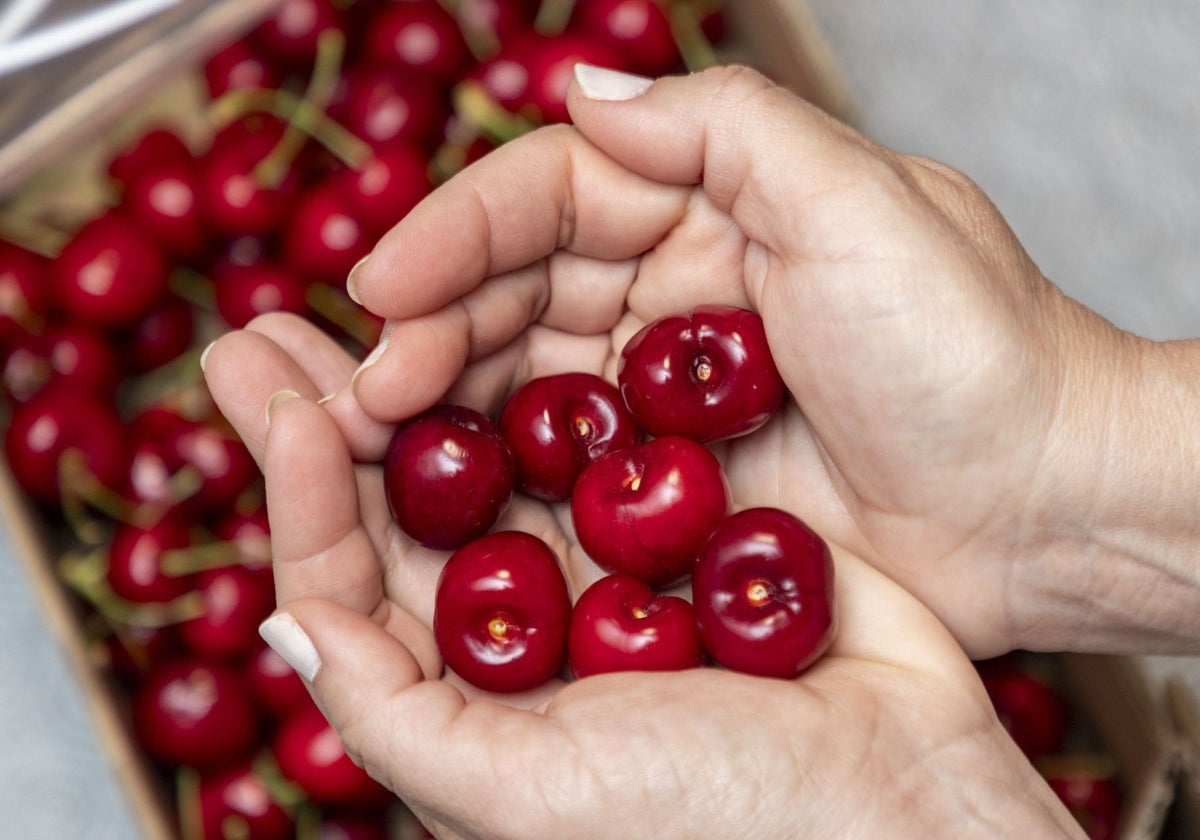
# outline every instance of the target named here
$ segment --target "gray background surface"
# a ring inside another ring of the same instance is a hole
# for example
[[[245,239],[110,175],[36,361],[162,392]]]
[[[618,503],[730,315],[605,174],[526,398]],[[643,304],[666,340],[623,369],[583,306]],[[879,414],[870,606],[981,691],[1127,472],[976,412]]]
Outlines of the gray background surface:
[[[867,134],[894,149],[936,157],[968,173],[990,194],[1044,272],[1070,294],[1124,328],[1158,339],[1200,336],[1200,169],[1196,161],[1200,118],[1200,3],[1176,0],[1133,3],[1122,0],[913,0],[889,3],[860,0],[813,0],[813,6],[845,70]],[[0,540],[0,827],[0,838],[128,840],[136,835],[120,794],[99,754],[65,660],[43,627],[10,546]],[[1195,661],[1164,659],[1148,663],[1154,675],[1181,669],[1195,681]]]

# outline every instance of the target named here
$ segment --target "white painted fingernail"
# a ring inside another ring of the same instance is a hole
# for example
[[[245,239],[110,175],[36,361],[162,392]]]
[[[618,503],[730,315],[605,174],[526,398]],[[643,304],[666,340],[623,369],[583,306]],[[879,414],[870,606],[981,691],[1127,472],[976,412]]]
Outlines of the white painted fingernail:
[[[370,253],[360,259],[352,268],[349,273],[346,280],[346,292],[350,299],[361,306],[362,304],[357,291],[357,279],[362,267],[370,257]]]
[[[199,359],[199,364],[203,374],[205,371],[206,362],[209,354],[216,342],[215,340],[207,345],[202,352]]]
[[[269,428],[271,412],[280,404],[288,400],[298,398],[300,395],[296,391],[288,389],[284,389],[273,393],[268,400],[265,412],[265,422]]]
[[[389,342],[389,330],[385,327],[376,346],[361,363],[353,375],[351,382],[352,388],[363,372],[377,362],[385,352]]]
[[[275,652],[289,664],[302,678],[311,683],[317,675],[321,667],[320,657],[311,640],[292,615],[286,612],[277,612],[259,625],[259,634]]]
[[[583,94],[590,99],[604,101],[623,101],[632,99],[642,94],[652,85],[654,80],[646,77],[577,62],[574,66],[575,78]]]

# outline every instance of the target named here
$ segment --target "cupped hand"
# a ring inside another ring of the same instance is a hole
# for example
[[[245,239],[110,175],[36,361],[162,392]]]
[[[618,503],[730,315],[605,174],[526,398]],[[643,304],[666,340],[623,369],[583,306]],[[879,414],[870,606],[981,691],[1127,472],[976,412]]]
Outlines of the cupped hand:
[[[826,837],[994,836],[1013,831],[1079,836],[1071,819],[1003,731],[969,661],[933,615],[905,591],[855,556],[835,550],[839,631],[829,653],[796,681],[756,678],[708,667],[669,674],[625,673],[554,682],[523,696],[489,696],[444,673],[429,627],[436,578],[447,554],[418,548],[390,523],[378,465],[355,463],[342,429],[317,400],[352,373],[355,363],[315,328],[290,316],[269,316],[219,340],[208,352],[205,367],[212,392],[265,471],[279,603],[310,639],[313,655],[292,658],[353,756],[402,798],[441,837],[515,838]],[[575,594],[595,570],[572,542],[562,507],[519,499],[500,524],[541,535],[560,554]],[[744,481],[745,468],[730,481],[734,499],[752,492],[758,501],[786,504],[788,497]]]

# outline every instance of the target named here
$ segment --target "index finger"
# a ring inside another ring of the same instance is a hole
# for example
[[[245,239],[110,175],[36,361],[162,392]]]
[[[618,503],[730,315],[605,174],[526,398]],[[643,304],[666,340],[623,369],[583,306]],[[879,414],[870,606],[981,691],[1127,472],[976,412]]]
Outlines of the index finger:
[[[368,309],[390,319],[407,319],[434,312],[471,291],[488,277],[517,269],[562,250],[604,260],[622,260],[641,254],[663,239],[684,215],[692,188],[666,185],[629,171],[594,146],[572,127],[554,125],[509,142],[466,169],[438,188],[380,240],[372,254],[353,271],[349,285],[354,296]]]

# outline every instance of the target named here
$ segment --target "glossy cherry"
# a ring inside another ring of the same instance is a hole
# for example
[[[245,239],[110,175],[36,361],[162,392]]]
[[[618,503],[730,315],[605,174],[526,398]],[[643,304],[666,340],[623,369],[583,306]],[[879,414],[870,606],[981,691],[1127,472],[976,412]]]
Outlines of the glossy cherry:
[[[272,573],[269,568],[252,569],[236,564],[197,572],[191,589],[202,596],[203,614],[179,624],[177,630],[180,640],[193,653],[204,658],[234,660],[247,655],[258,646],[257,628],[272,612],[275,606],[275,591]]]
[[[274,232],[280,228],[300,190],[300,178],[294,170],[288,170],[278,184],[266,183],[258,167],[275,147],[282,133],[282,126],[276,121],[248,120],[226,127],[214,140],[213,145],[199,161],[199,193],[204,216],[215,231],[226,236],[262,235]]]
[[[244,761],[235,765],[206,773],[200,778],[198,791],[201,834],[204,840],[228,840],[235,837],[252,838],[256,840],[293,840],[295,829],[295,821],[274,798],[266,782],[255,770],[252,762]]]
[[[454,16],[435,0],[408,0],[382,4],[369,23],[363,45],[363,61],[373,67],[394,68],[412,72],[447,85],[455,81],[473,60],[459,25]]]
[[[332,178],[333,186],[347,203],[353,215],[374,238],[380,236],[401,220],[410,210],[432,190],[432,182],[428,170],[428,156],[416,146],[397,144],[380,150],[357,169],[344,169]]]
[[[596,581],[584,591],[574,606],[569,623],[568,652],[571,670],[578,677],[617,671],[661,671],[680,670],[700,666],[703,655],[692,605],[683,598],[658,593],[638,579],[625,575],[610,575]]]
[[[1084,830],[1089,840],[1111,840],[1118,836],[1118,829],[1123,812],[1123,796],[1115,761],[1107,755],[1085,753],[1053,756],[1039,761],[1038,768],[1049,785]]]
[[[267,60],[249,38],[243,38],[230,43],[213,54],[205,61],[203,69],[205,81],[210,97],[215,99],[232,90],[277,89],[283,80],[277,66]]]
[[[123,364],[134,374],[144,373],[160,367],[177,358],[191,347],[196,333],[196,318],[192,305],[186,300],[174,294],[167,294],[161,302],[134,325],[119,336],[118,344]]]
[[[250,36],[254,46],[269,60],[278,65],[303,73],[310,69],[316,55],[321,34],[329,29],[345,34],[344,15],[333,0],[283,0],[275,6],[271,15],[254,29]]]
[[[330,114],[354,134],[378,150],[397,144],[404,144],[430,150],[440,139],[440,133],[449,109],[448,102],[438,87],[428,79],[415,72],[389,68],[358,68],[345,74],[345,80],[337,97],[330,107]]]
[[[747,434],[765,424],[780,406],[785,388],[768,345],[761,318],[752,311],[727,306],[703,306],[685,314],[666,316],[646,325],[628,341],[621,353],[618,368],[618,384],[625,402],[640,425],[653,435],[679,435],[706,442]]]
[[[620,66],[634,72],[653,77],[663,75],[677,68],[682,62],[665,6],[654,0],[578,0],[572,15],[572,28],[602,42],[622,56],[623,62]]]
[[[496,692],[519,692],[541,685],[560,671],[566,659],[566,640],[571,603],[568,588],[554,552],[541,540],[522,531],[500,531],[481,537],[453,553],[442,570],[435,598],[434,635],[446,666],[478,688]]]
[[[566,93],[573,74],[574,65],[581,62],[603,67],[619,67],[623,65],[620,55],[607,45],[589,35],[569,31],[553,37],[530,34],[514,42],[514,49],[527,54],[525,63],[529,81],[527,92],[521,99],[521,104],[530,106],[535,109],[543,123],[563,123],[571,121],[566,105]]]
[[[108,174],[119,183],[125,183],[138,174],[157,172],[164,169],[177,170],[192,163],[192,153],[187,143],[175,129],[159,126],[147,130],[126,148],[117,153],[109,162]]]
[[[333,185],[324,183],[308,189],[297,201],[284,228],[282,245],[285,261],[290,271],[313,282],[341,283],[356,263],[370,252],[375,243],[375,238],[368,234],[348,201],[342,197]]]
[[[47,388],[14,408],[4,434],[5,455],[11,473],[21,487],[35,500],[53,506],[58,506],[62,499],[59,477],[63,455],[73,450],[81,452],[84,465],[101,485],[116,489],[122,485],[125,460],[124,429],[112,405],[94,396],[62,388]]]
[[[293,668],[266,643],[260,641],[251,651],[242,667],[243,680],[256,704],[273,717],[283,719],[302,706],[311,705],[311,698],[303,681]]]
[[[114,594],[127,601],[135,603],[167,603],[193,590],[194,577],[184,574],[176,574],[165,566],[164,559],[168,552],[189,550],[194,545],[187,525],[181,517],[165,516],[145,526],[118,522],[110,541],[106,571],[107,580]]]
[[[461,406],[437,405],[397,427],[384,460],[384,486],[393,519],[406,534],[425,547],[455,550],[489,530],[508,506],[515,486],[515,465],[510,447],[494,424],[480,413]]]
[[[73,322],[99,327],[122,327],[135,323],[158,304],[167,292],[167,263],[160,248],[148,239],[139,225],[119,211],[108,211],[85,223],[66,244],[52,264],[50,278],[55,303]]]
[[[1033,761],[1058,752],[1065,742],[1071,719],[1069,704],[1063,694],[1046,679],[1018,659],[1003,658],[977,663],[977,669],[1001,723],[1026,756]]]
[[[225,267],[214,280],[214,291],[217,310],[224,321],[233,328],[241,328],[259,315],[271,312],[307,313],[308,307],[306,297],[307,283],[294,271],[272,262],[264,261],[249,265]]]
[[[505,43],[515,36],[532,28],[539,3],[535,0],[462,0],[455,8],[456,17],[464,32],[478,40],[485,39],[490,43],[497,45]]]
[[[197,258],[206,248],[209,227],[202,208],[196,162],[189,158],[186,162],[130,173],[126,180],[121,205],[147,237],[154,241],[165,253],[184,261]]]
[[[831,553],[825,542],[794,515],[775,508],[751,508],[729,516],[711,535],[698,560],[692,578],[693,603],[704,648],[718,663],[733,670],[761,676],[793,678],[813,664],[829,647],[835,635],[834,571]]]
[[[563,501],[568,499],[579,475],[588,464],[609,452],[633,446],[640,440],[640,432],[615,387],[599,376],[586,373],[566,373],[533,379],[518,388],[505,403],[499,418],[499,428],[511,445],[517,463],[518,489],[527,494],[547,501]]]
[[[86,391],[106,400],[116,392],[120,380],[121,366],[110,339],[96,329],[74,324],[53,324],[46,327],[41,339],[48,362],[51,380],[73,390]]]
[[[222,664],[184,657],[165,661],[150,672],[131,698],[132,725],[138,742],[150,757],[166,765],[184,765],[203,770],[234,763],[248,757],[258,743],[258,723],[254,706],[234,673]]]
[[[679,437],[662,437],[603,456],[586,467],[577,480],[571,500],[571,512],[578,542],[595,563],[607,571],[631,575],[659,589],[681,580],[690,573],[708,536],[728,512],[728,493],[719,462],[704,445]]]
[[[345,751],[340,735],[329,724],[316,706],[309,702],[282,721],[270,747],[283,776],[301,789],[310,801],[318,805],[348,805],[367,806],[385,803],[392,798],[391,794],[352,761]]]

